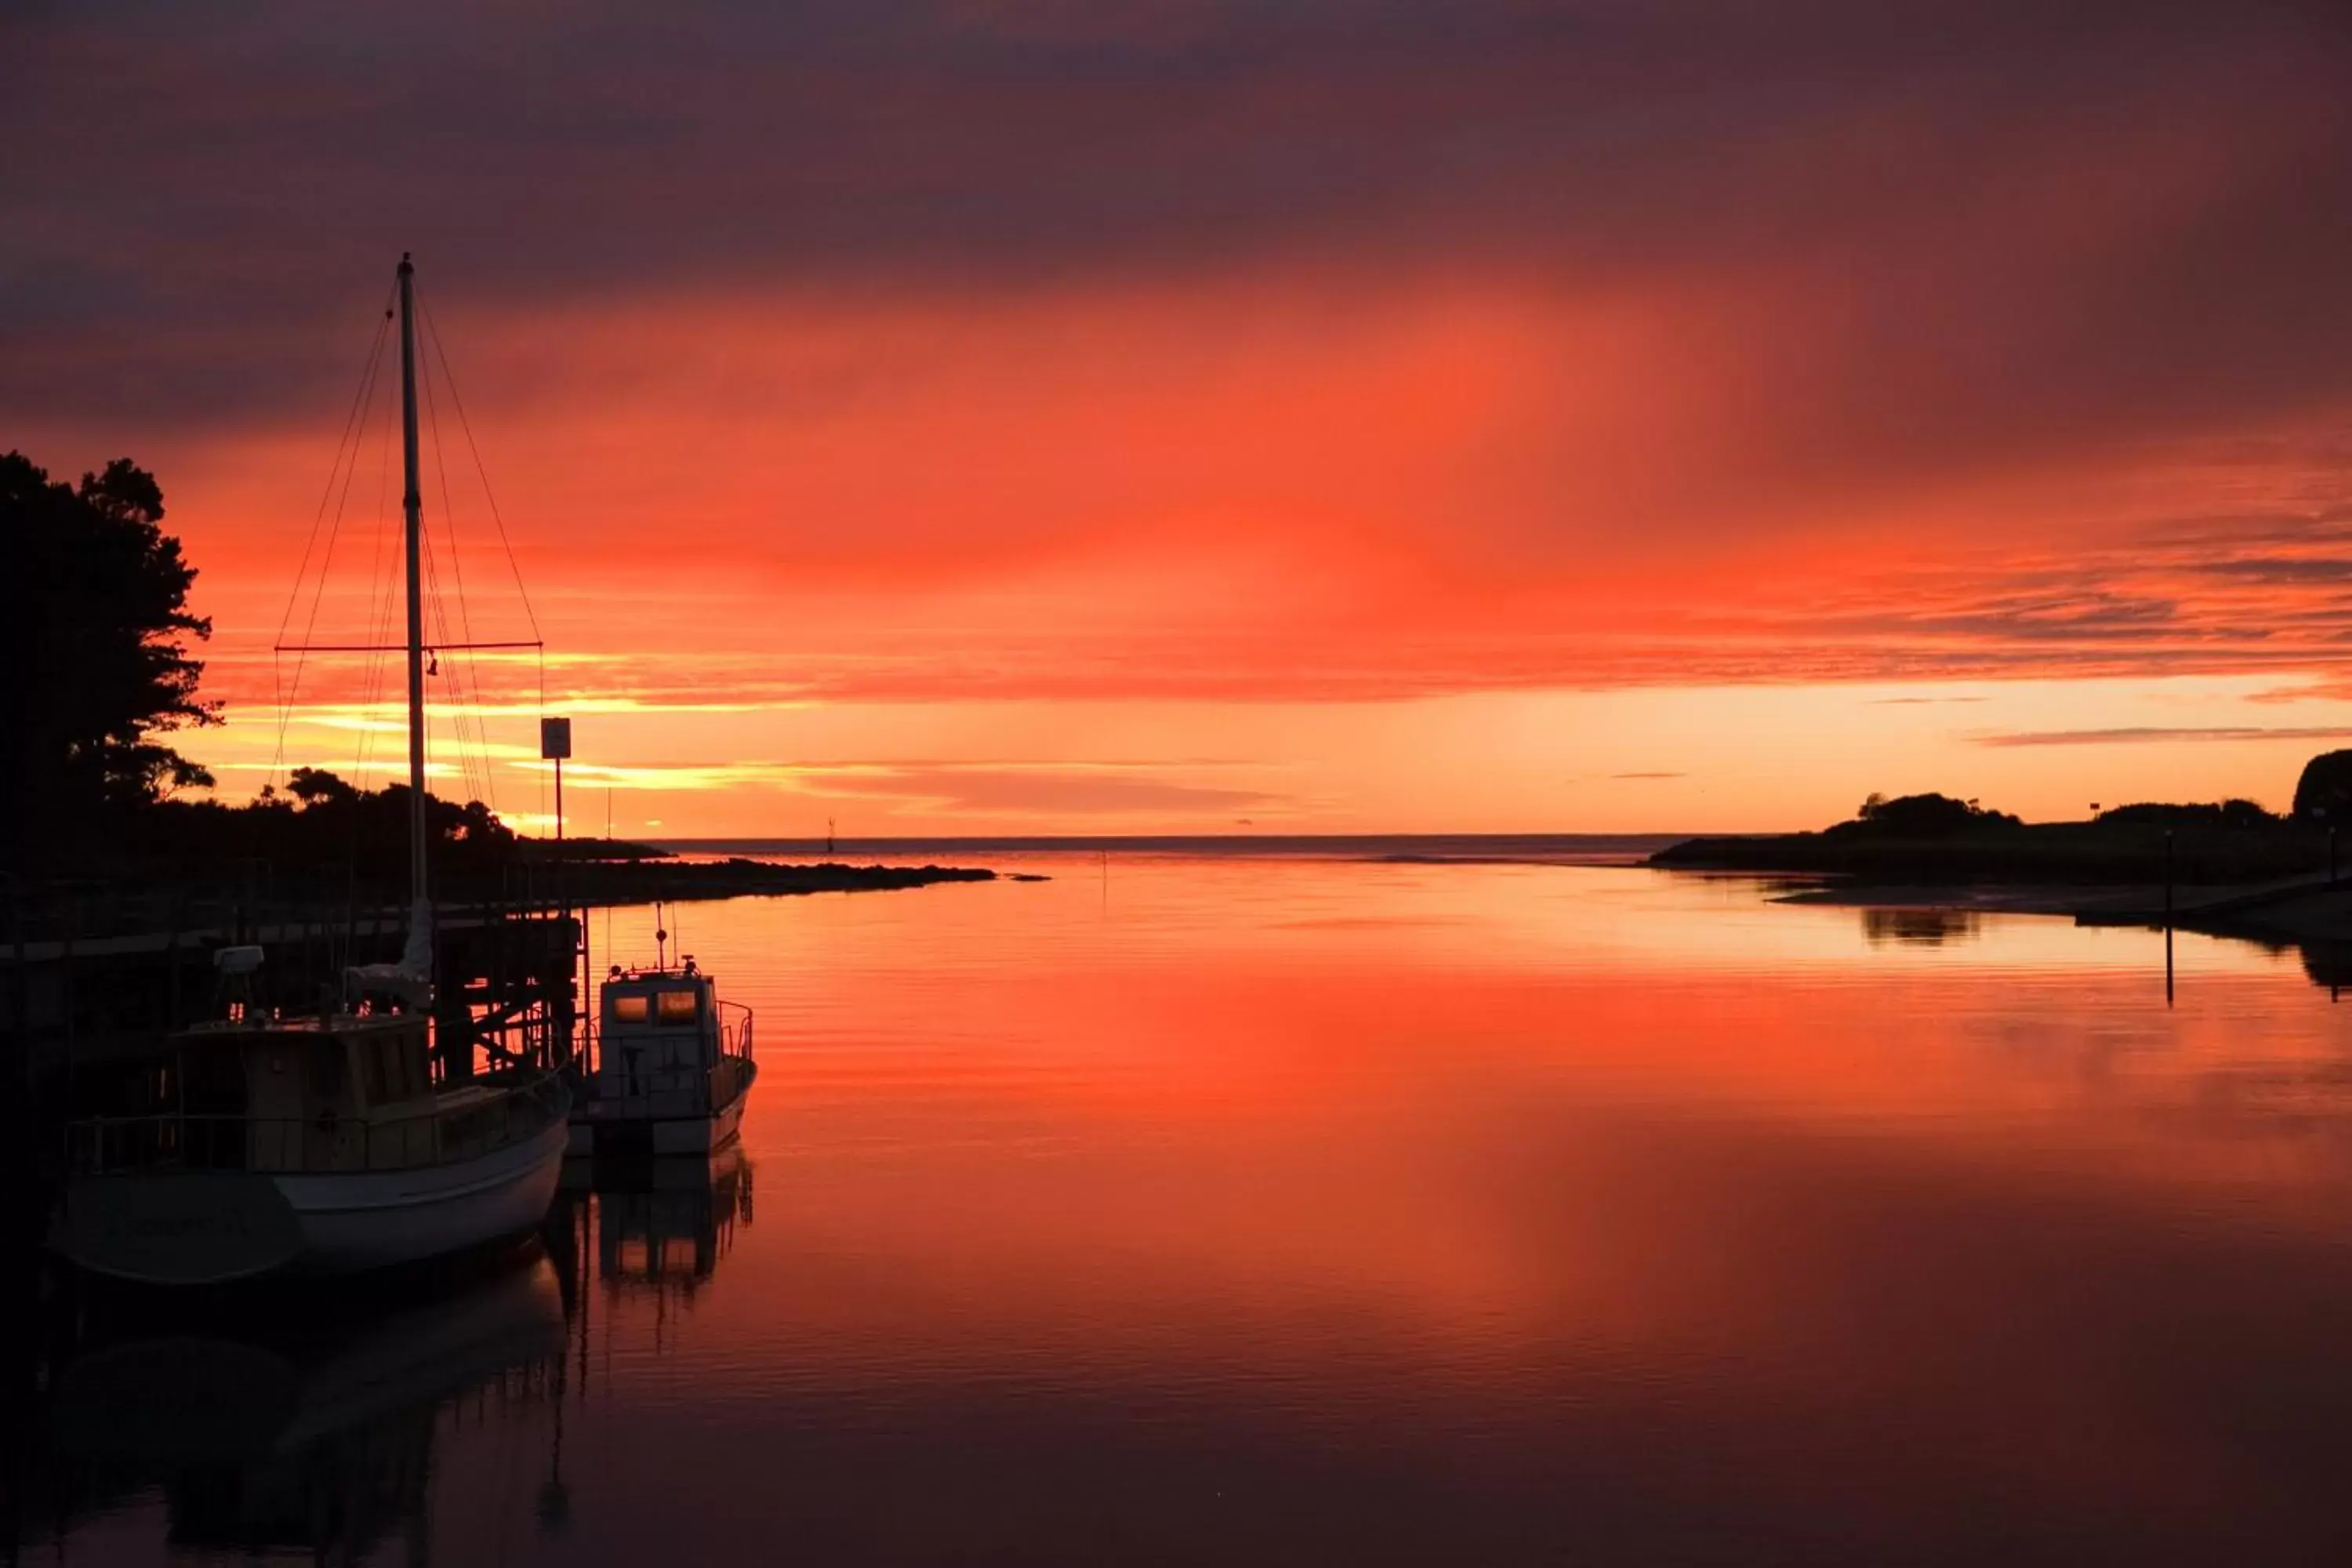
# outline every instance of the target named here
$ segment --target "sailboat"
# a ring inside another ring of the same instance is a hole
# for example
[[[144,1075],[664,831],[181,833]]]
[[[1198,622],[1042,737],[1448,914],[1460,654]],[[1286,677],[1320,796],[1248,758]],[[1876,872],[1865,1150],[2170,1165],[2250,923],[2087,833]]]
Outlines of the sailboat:
[[[339,1005],[318,1016],[291,1018],[257,1008],[177,1033],[138,1058],[108,1063],[68,1129],[68,1174],[58,1233],[62,1251],[92,1273],[152,1285],[206,1285],[292,1273],[350,1274],[456,1253],[530,1231],[547,1213],[566,1150],[570,1095],[562,1076],[546,1066],[512,1061],[462,1082],[436,1075],[431,1048],[434,911],[428,890],[421,510],[412,260],[404,255],[397,271],[404,434],[410,879],[408,923],[400,960],[349,969]],[[229,947],[215,955],[226,977],[247,976],[263,957],[259,947]]]

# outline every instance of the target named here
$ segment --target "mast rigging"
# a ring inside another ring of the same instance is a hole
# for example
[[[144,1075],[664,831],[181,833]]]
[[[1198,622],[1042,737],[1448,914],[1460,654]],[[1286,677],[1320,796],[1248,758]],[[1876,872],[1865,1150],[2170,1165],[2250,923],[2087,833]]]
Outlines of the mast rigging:
[[[414,323],[413,260],[405,251],[398,268],[406,600],[411,928],[404,961],[430,973],[431,910],[426,862],[427,820],[425,797],[424,686],[425,667],[421,559],[422,533],[420,470]]]

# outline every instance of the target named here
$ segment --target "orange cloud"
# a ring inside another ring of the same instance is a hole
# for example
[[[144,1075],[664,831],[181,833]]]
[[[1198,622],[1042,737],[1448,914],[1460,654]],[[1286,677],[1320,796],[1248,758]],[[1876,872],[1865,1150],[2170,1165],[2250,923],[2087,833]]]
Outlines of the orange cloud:
[[[0,195],[11,335],[0,390],[13,440],[66,469],[128,450],[159,470],[219,628],[210,677],[233,725],[209,741],[234,769],[362,747],[399,686],[383,663],[289,659],[273,643],[388,637],[398,483],[383,401],[331,488],[335,426],[379,314],[397,230],[462,384],[533,605],[523,605],[436,352],[425,356],[436,644],[545,635],[544,658],[442,656],[432,695],[500,771],[526,773],[541,705],[606,721],[608,779],[729,797],[727,827],[847,759],[903,770],[827,779],[911,824],[1025,811],[1187,825],[1265,807],[1324,821],[1403,810],[1522,827],[1570,780],[1696,798],[1711,776],[1763,779],[1735,811],[1810,811],[1848,789],[1856,701],[1916,755],[2050,799],[2081,794],[2024,748],[1893,724],[1927,682],[2067,683],[1986,706],[1980,734],[2121,731],[2208,755],[2249,746],[2233,794],[2290,739],[2226,710],[2254,690],[2315,693],[2352,632],[2352,325],[2328,305],[2352,262],[2352,231],[2311,196],[2352,172],[2340,8],[2095,8],[2061,26],[2009,6],[1922,25],[1855,0],[1771,17],[1713,4],[1653,16],[1506,6],[1169,15],[914,7],[882,30],[847,12],[781,23],[752,7],[660,29],[594,0],[551,29],[526,7],[352,47],[344,20],[259,0],[237,28],[153,18],[138,37],[79,13],[6,25],[19,87],[0,114],[45,155]],[[1280,779],[1084,771],[1199,754],[1265,763]],[[1810,783],[1786,776],[1757,712],[1810,735]],[[321,593],[286,603],[327,488]],[[1473,729],[1465,714],[1512,726],[1589,721],[1570,743]]]

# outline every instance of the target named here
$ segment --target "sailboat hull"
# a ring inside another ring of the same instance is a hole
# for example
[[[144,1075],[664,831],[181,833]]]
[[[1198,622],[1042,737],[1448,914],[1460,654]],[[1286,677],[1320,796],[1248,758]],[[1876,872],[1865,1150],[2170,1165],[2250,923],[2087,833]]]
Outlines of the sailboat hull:
[[[529,1140],[462,1162],[406,1171],[355,1174],[289,1175],[276,1179],[299,1221],[303,1247],[297,1266],[323,1273],[351,1273],[413,1262],[527,1232],[543,1219],[560,1177],[567,1133],[560,1121]]]
[[[345,1275],[388,1268],[464,1251],[531,1230],[543,1218],[560,1177],[568,1131],[561,1120],[527,1140],[465,1160],[401,1171],[274,1175],[261,1173],[142,1173],[79,1177],[68,1186],[61,1241],[67,1255],[89,1272],[146,1285],[208,1285],[283,1275]]]

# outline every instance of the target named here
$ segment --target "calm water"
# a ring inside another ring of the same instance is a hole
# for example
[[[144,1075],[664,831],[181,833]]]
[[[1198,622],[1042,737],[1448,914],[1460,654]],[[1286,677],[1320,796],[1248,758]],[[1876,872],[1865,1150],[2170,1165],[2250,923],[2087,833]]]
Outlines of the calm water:
[[[310,1551],[331,1562],[680,1563],[729,1561],[2309,1561],[2352,1549],[2352,1019],[2291,955],[2184,938],[2177,1004],[2166,1006],[2161,937],[2022,918],[1963,921],[1767,904],[1756,886],[1608,868],[1069,856],[997,863],[1054,880],[683,907],[672,919],[727,996],[756,1006],[762,1070],[740,1155],[562,1201],[541,1257],[459,1285],[296,1318],[142,1331],[67,1321],[38,1346],[15,1504],[23,1561],[108,1563]],[[595,927],[598,958],[652,954],[645,910]]]

